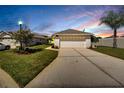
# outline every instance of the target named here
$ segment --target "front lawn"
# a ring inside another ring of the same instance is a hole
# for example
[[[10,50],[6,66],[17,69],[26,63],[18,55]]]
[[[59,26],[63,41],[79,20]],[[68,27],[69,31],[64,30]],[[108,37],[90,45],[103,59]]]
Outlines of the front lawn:
[[[40,45],[36,46],[33,46],[33,48],[42,48],[42,51],[41,51],[34,53],[26,55],[27,54],[20,55],[16,53],[15,54],[12,50],[0,51],[0,67],[10,74],[19,85],[21,87],[23,87],[30,81],[40,72],[48,65],[57,57],[58,53],[57,51],[49,50],[43,48],[45,48],[49,46],[50,45]]]
[[[124,49],[122,48],[116,48],[108,47],[100,46],[98,47],[91,50],[93,50],[106,54],[116,57],[123,59],[124,59]]]

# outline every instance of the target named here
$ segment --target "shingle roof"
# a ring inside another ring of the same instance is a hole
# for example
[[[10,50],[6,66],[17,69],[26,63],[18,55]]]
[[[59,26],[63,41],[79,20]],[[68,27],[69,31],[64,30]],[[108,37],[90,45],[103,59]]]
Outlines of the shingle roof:
[[[39,34],[37,33],[33,33],[35,38],[42,38],[47,39],[48,37],[49,36]]]
[[[0,38],[3,38],[3,36],[8,35],[13,36],[11,35],[15,32],[7,32],[1,31],[0,34]]]
[[[34,38],[42,38],[46,39],[49,38],[45,35],[42,35],[37,33],[31,33],[34,34]],[[0,38],[3,38],[3,36],[8,35],[13,36],[11,35],[15,32],[7,32],[1,31],[0,34]]]
[[[58,32],[53,35],[59,35],[62,34],[60,35],[65,34],[78,34],[89,35],[93,35],[93,34],[86,32],[84,32],[72,29],[68,29],[60,32]]]

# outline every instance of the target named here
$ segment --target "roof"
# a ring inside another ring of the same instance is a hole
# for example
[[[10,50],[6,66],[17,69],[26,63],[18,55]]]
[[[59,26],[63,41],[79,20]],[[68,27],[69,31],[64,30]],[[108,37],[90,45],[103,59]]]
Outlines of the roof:
[[[49,36],[39,34],[37,33],[32,33],[34,34],[34,38],[42,38],[47,39],[48,37]]]
[[[12,36],[12,33],[11,32],[7,32],[1,31],[0,34],[0,38],[2,38],[6,35],[8,35]]]
[[[34,38],[47,39],[48,37],[49,36],[39,34],[37,33],[31,33],[34,34]],[[12,34],[15,32],[7,32],[1,31],[0,34],[0,38],[6,38],[3,36],[8,35],[10,35],[12,39]]]
[[[53,35],[62,35],[69,34],[67,35],[71,34],[71,35],[73,34],[76,35],[74,34],[79,35],[77,34],[82,35],[80,34],[85,35],[94,35],[91,33],[85,32],[77,30],[72,29],[68,29],[60,32],[58,32]]]

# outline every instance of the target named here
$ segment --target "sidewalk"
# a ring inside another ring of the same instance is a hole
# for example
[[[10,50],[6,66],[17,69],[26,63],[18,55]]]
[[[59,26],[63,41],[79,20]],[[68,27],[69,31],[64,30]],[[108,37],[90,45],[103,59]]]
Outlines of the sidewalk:
[[[7,74],[4,70],[0,69],[0,88],[18,88],[19,87],[17,83]]]

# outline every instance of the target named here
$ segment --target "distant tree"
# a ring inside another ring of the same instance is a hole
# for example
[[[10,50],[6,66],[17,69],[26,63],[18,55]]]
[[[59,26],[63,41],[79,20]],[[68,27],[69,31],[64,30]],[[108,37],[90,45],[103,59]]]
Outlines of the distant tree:
[[[110,27],[113,31],[114,29],[113,40],[113,48],[117,48],[117,29],[118,29],[122,26],[124,25],[124,17],[123,19],[122,14],[116,13],[113,11],[109,11],[105,13],[107,14],[100,19],[101,21],[101,25],[103,23]]]
[[[25,29],[21,31],[20,30],[18,31],[13,34],[14,40],[15,38],[17,42],[18,41],[20,44],[20,50],[22,50],[27,46],[28,46],[30,42],[31,42],[33,38],[33,34],[31,33],[30,29]]]
[[[121,15],[122,25],[124,25],[124,24],[124,6],[122,7],[121,8],[119,12],[120,17]]]

